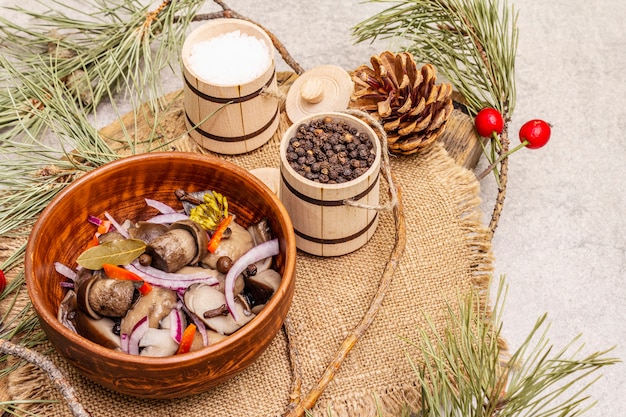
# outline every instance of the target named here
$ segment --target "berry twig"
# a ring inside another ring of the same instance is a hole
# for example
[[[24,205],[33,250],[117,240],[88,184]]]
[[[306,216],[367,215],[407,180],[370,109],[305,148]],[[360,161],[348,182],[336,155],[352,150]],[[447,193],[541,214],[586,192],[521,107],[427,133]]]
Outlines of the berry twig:
[[[85,409],[76,396],[73,388],[67,378],[57,366],[50,359],[38,352],[16,344],[4,339],[0,339],[0,352],[10,355],[18,357],[36,366],[46,372],[50,380],[56,387],[62,395],[74,417],[91,417],[91,414]]]

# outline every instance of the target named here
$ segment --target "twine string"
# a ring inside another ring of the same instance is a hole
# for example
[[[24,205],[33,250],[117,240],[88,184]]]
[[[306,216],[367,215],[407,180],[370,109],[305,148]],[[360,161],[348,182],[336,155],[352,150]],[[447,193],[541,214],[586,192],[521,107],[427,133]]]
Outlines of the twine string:
[[[371,205],[360,203],[351,199],[344,200],[344,204],[364,209],[382,211],[391,211],[398,203],[398,192],[392,177],[388,148],[387,135],[383,127],[379,121],[366,112],[354,109],[348,109],[341,112],[366,119],[369,123],[378,133],[376,136],[379,142],[381,149],[381,155],[382,159],[381,168],[384,178],[388,184],[390,197],[386,205]]]
[[[270,86],[264,86],[259,94],[261,96],[275,98],[279,100],[279,102],[282,101],[286,100],[286,95],[278,89],[270,89]]]

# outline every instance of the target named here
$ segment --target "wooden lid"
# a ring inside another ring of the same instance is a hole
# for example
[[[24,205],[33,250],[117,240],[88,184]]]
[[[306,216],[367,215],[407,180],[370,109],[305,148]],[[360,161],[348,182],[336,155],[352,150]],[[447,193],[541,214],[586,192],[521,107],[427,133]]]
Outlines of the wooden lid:
[[[293,123],[313,114],[334,111],[341,111],[347,109],[353,90],[353,83],[348,72],[338,66],[330,65],[324,65],[312,68],[301,75],[292,85],[287,95],[286,104],[286,111],[289,118]]]
[[[272,167],[262,167],[260,168],[253,169],[249,171],[249,172],[258,178],[275,194],[280,198],[280,169]]]

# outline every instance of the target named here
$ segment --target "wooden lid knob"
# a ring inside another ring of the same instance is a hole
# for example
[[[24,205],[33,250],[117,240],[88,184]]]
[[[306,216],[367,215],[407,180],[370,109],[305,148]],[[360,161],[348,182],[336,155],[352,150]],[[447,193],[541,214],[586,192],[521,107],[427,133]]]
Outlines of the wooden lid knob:
[[[302,99],[309,103],[314,104],[319,103],[324,97],[324,91],[322,82],[317,78],[310,78],[303,83],[300,90],[300,95]]]

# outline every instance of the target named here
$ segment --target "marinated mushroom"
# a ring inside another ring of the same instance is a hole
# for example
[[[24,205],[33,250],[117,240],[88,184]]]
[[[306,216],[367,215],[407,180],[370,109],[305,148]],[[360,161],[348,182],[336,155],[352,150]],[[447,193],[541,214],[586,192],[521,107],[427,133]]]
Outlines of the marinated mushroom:
[[[245,275],[245,291],[247,296],[247,300],[251,307],[266,304],[280,285],[282,277],[278,272],[272,269],[266,269],[253,275]]]
[[[190,266],[186,266],[177,271],[177,274],[193,274],[207,271],[207,268]],[[224,293],[225,289],[225,274],[219,272],[215,274],[215,278],[218,280],[218,284],[213,286],[214,288],[223,293]],[[241,274],[235,281],[234,288],[233,290],[234,294],[238,294],[242,292],[244,288],[245,284],[244,279]]]
[[[243,307],[240,303],[235,304],[236,308],[240,310],[238,316],[240,317],[239,321],[235,321],[230,313],[226,310],[226,315],[219,314],[217,315],[210,314],[207,318],[204,313],[217,311],[219,309],[224,309],[226,304],[226,299],[224,294],[211,286],[206,284],[194,284],[185,292],[184,301],[187,308],[199,318],[211,329],[218,333],[225,335],[231,334],[254,318],[254,314],[246,314]]]
[[[115,230],[106,233],[99,236],[98,240],[100,244],[101,244],[112,241],[125,239],[125,238],[122,234]]]
[[[217,269],[217,262],[220,257],[227,256],[234,262],[245,253],[255,246],[251,234],[244,228],[235,222],[234,221],[230,223],[231,234],[228,239],[222,240],[214,253],[208,253],[202,258],[202,263],[213,269]]]
[[[154,223],[145,221],[140,221],[127,230],[131,238],[138,239],[143,241],[149,243],[156,238],[166,233],[169,229],[167,225],[158,223]]]
[[[92,318],[96,319],[102,316],[123,318],[131,307],[135,293],[135,289],[141,286],[142,282],[106,278],[95,275],[78,289],[79,304]],[[94,312],[98,316],[93,316]]]
[[[76,311],[74,320],[76,324],[77,333],[88,339],[105,347],[113,349],[121,349],[121,338],[113,332],[116,322],[110,318],[104,317],[97,319],[93,319],[79,309]]]
[[[170,313],[172,309],[176,307],[177,299],[176,291],[154,286],[149,293],[141,297],[131,308],[121,322],[120,330],[121,334],[129,335],[140,320],[147,316],[150,328],[158,328],[160,321]]]
[[[207,336],[207,346],[211,346],[209,345],[215,344],[227,338],[227,336],[208,329],[206,330]],[[193,344],[192,347],[193,349]]]
[[[75,333],[77,333],[77,330],[73,321],[76,313],[77,308],[76,293],[70,288],[61,302],[57,313],[57,317],[60,322],[66,327]]]
[[[207,234],[197,223],[191,220],[184,220],[173,223],[169,228],[167,232],[151,241],[147,246],[146,251],[152,258],[152,266],[167,272],[176,272],[184,266],[197,263],[204,258],[207,252],[208,239]]]
[[[172,338],[168,329],[163,329],[149,328],[145,333],[139,342],[139,347],[143,348],[140,352],[140,356],[154,356],[161,357],[174,355],[178,349],[178,343]]]
[[[271,231],[267,219],[262,219],[262,220],[252,225],[248,228],[248,232],[250,233],[253,238],[255,245],[271,240]]]

